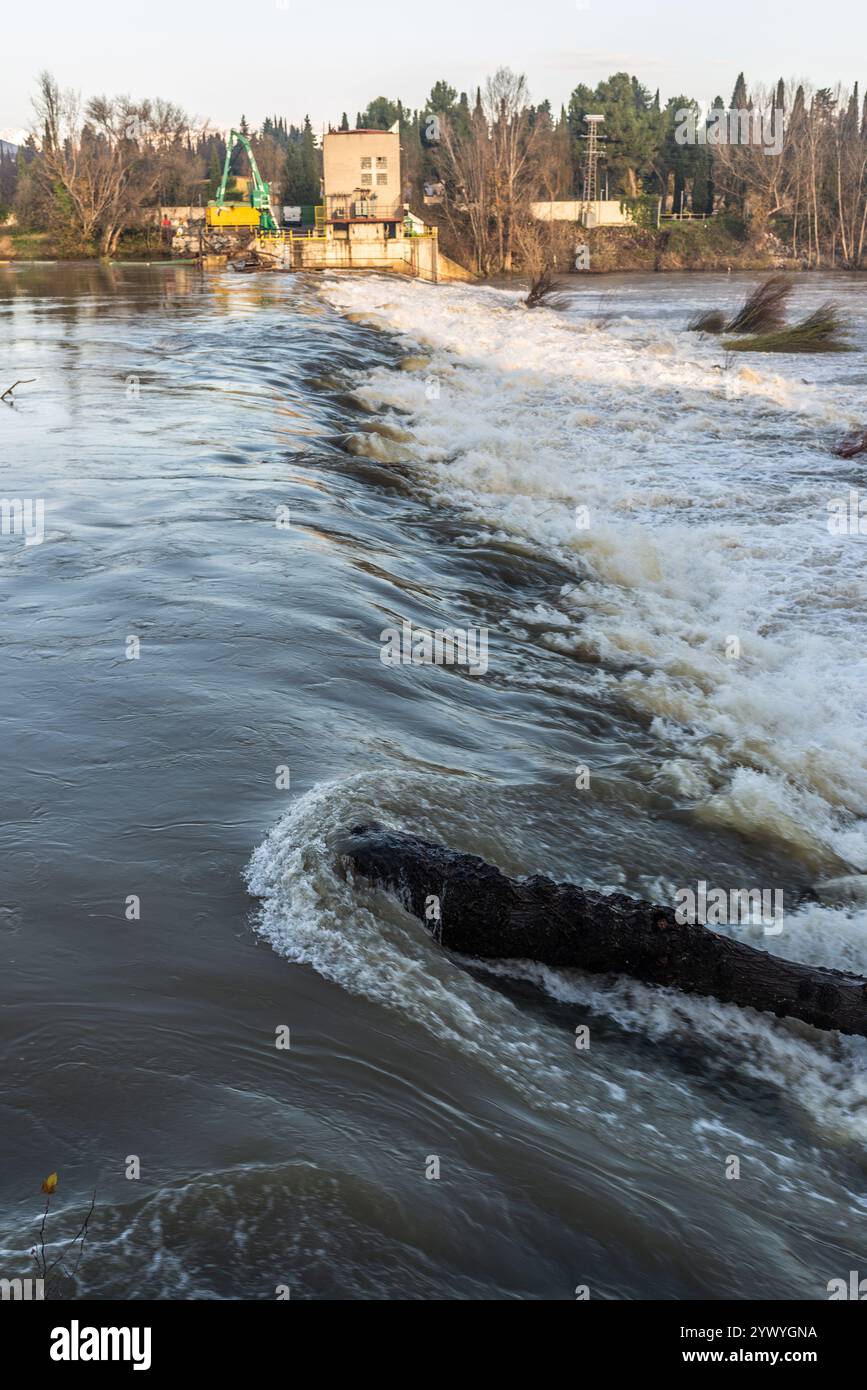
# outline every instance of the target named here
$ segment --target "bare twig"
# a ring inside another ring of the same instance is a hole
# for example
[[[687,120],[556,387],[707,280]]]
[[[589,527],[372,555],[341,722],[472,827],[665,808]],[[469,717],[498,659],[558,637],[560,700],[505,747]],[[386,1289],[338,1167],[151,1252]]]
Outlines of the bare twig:
[[[38,1247],[34,1247],[33,1254],[39,1276],[44,1282],[47,1289],[52,1276],[57,1270],[65,1279],[73,1279],[77,1274],[82,1260],[89,1231],[89,1224],[95,1210],[96,1192],[95,1187],[89,1208],[76,1234],[61,1248],[59,1253],[49,1266],[45,1249],[45,1228],[51,1200],[49,1195],[40,1226]],[[66,1260],[72,1250],[76,1250],[76,1259],[70,1271],[66,1264]]]
[[[46,1263],[45,1254],[45,1226],[50,1206],[50,1195],[47,1199],[40,1227],[40,1241],[41,1263],[37,1258],[37,1264],[40,1265],[40,1274],[44,1276]]]
[[[95,1200],[96,1192],[94,1188],[90,1206],[81,1226],[76,1234],[63,1248],[60,1254],[46,1272],[46,1278],[57,1268],[70,1250],[80,1241],[81,1245],[75,1267],[77,1271],[83,1252],[84,1244],[87,1237],[89,1222],[95,1208]]]
[[[36,380],[36,378],[30,379],[21,379],[16,381],[8,388],[0,394],[0,401],[4,400],[7,396],[11,396],[17,386],[23,384],[29,384]]]

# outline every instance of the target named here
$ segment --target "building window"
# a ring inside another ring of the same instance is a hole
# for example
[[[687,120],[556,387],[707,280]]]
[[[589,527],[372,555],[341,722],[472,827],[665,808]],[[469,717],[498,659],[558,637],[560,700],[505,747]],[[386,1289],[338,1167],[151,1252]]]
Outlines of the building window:
[[[372,161],[371,157],[361,157],[361,167],[362,171],[372,169]]]
[[[377,186],[386,186],[388,183],[388,173],[377,173]]]
[[[362,187],[372,187],[373,177],[371,173],[363,173],[361,176],[361,183]]]
[[[386,170],[388,166],[388,159],[384,156],[377,156],[376,161],[376,166],[378,170]]]

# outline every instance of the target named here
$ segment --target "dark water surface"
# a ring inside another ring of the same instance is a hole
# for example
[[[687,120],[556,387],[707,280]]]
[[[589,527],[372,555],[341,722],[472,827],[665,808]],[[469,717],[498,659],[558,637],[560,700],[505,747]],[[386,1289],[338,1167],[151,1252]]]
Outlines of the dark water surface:
[[[813,883],[815,866],[780,840],[689,815],[688,799],[652,782],[666,737],[635,709],[574,680],[575,658],[526,641],[505,615],[554,597],[572,577],[555,554],[475,530],[416,486],[411,459],[384,462],[364,437],[395,441],[353,392],[365,373],[397,370],[405,351],[392,337],[331,308],[315,280],[200,274],[190,267],[18,266],[0,269],[0,381],[37,377],[0,410],[0,494],[45,499],[45,543],[0,536],[0,646],[4,758],[0,938],[3,1070],[0,1088],[0,1275],[20,1274],[39,1219],[41,1178],[58,1170],[57,1230],[73,1229],[96,1184],[97,1208],[80,1282],[82,1297],[270,1299],[282,1284],[296,1297],[570,1298],[579,1283],[599,1297],[823,1297],[826,1281],[859,1266],[867,1188],[861,1142],[850,1121],[867,1115],[861,1052],[706,1004],[708,1027],[668,997],[621,990],[618,1010],[551,985],[542,993],[450,963],[396,908],[331,879],[330,834],[368,812],[483,853],[515,873],[540,870],[645,892],[654,874],[689,883],[708,862],[733,882],[782,884],[795,895]],[[485,622],[502,634],[489,679],[432,669],[390,671],[379,662],[379,631],[404,617],[418,623]],[[286,912],[310,935],[281,954],[260,936],[243,873],[252,853],[291,806],[299,862],[289,875],[302,898]],[[575,762],[602,769],[598,796],[576,804]],[[575,1053],[573,1028],[593,1017],[591,1057]],[[730,1153],[745,1156],[745,1180],[723,1180]],[[428,1157],[441,1159],[440,1181],[425,1180]],[[291,1051],[274,1047],[280,1026],[291,1028]],[[124,1176],[131,1155],[141,1159],[140,1181]],[[140,898],[140,921],[126,918],[129,896]],[[292,789],[274,785],[285,765]]]

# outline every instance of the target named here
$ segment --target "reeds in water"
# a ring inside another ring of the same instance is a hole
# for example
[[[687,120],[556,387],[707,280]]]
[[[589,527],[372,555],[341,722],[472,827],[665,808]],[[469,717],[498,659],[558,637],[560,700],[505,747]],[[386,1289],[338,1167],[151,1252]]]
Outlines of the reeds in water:
[[[825,302],[799,323],[771,332],[765,332],[749,337],[726,340],[722,345],[727,351],[793,353],[813,353],[850,351],[852,346],[846,341],[846,327],[834,303]]]
[[[724,331],[726,322],[724,313],[720,310],[707,310],[698,312],[691,318],[687,326],[689,331],[702,332],[713,334],[719,334]]]
[[[726,331],[733,333],[766,334],[783,328],[785,324],[785,304],[792,290],[792,282],[782,275],[775,275],[763,282],[750,294],[742,307],[726,325]]]

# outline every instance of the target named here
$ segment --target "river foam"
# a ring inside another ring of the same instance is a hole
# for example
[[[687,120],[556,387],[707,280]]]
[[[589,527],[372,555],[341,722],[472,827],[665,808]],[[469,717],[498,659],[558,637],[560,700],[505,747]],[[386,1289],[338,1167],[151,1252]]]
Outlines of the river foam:
[[[511,616],[531,640],[597,669],[602,695],[625,701],[674,747],[675,772],[695,789],[694,815],[746,835],[779,840],[816,876],[867,871],[867,658],[863,641],[866,538],[830,534],[827,503],[848,492],[850,477],[829,452],[832,439],[859,422],[860,390],[840,383],[841,371],[812,359],[750,358],[750,366],[727,361],[716,343],[677,328],[623,315],[597,317],[585,311],[526,311],[515,292],[358,278],[327,283],[324,294],[339,311],[395,334],[408,354],[402,371],[376,367],[354,386],[364,404],[410,439],[399,447],[435,500],[462,513],[479,534],[520,540],[571,569],[576,579],[544,606],[516,606]]]
[[[544,310],[528,314],[514,293],[358,277],[325,283],[324,294],[337,310],[394,336],[404,360],[354,376],[351,385],[371,417],[394,433],[402,462],[431,501],[462,517],[469,544],[504,541],[555,561],[575,578],[542,602],[513,601],[511,635],[572,660],[583,691],[629,707],[659,738],[661,762],[654,772],[698,821],[777,844],[813,874],[821,898],[787,912],[785,935],[755,943],[794,959],[867,973],[867,751],[863,738],[867,667],[859,637],[865,587],[860,537],[834,538],[826,527],[826,501],[842,485],[827,440],[856,419],[856,393],[811,363],[811,386],[789,360],[726,368],[718,347],[680,329],[624,316],[612,320]],[[552,1048],[551,1030],[482,982],[502,976],[529,981],[581,1018],[603,1016],[628,1035],[675,1048],[695,1046],[750,1086],[767,1086],[827,1138],[863,1143],[867,1136],[867,1043],[670,991],[513,962],[473,971],[445,955],[394,902],[346,879],[335,845],[348,824],[375,819],[491,857],[491,788],[466,784],[458,806],[450,782],[389,771],[319,785],[303,796],[254,854],[248,884],[261,901],[258,928],[280,954],[403,1016],[509,1081],[529,1103],[589,1120],[616,1143],[641,1124],[642,1089],[628,1069],[570,1067]],[[668,1117],[667,1145],[693,1103],[684,1095]],[[575,507],[588,508],[590,527],[576,529]],[[721,1110],[710,1118],[723,1128],[741,1120]],[[732,637],[740,644],[737,659],[725,654]],[[540,868],[526,846],[526,873]]]

